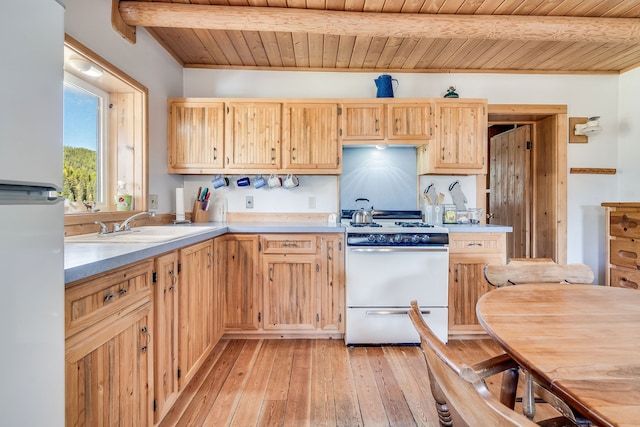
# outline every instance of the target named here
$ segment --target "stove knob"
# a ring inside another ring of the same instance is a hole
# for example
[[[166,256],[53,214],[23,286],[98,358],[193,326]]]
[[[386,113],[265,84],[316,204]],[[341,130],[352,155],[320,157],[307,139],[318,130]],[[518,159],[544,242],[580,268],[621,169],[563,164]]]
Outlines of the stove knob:
[[[402,243],[402,236],[401,234],[397,234],[393,236],[392,241],[392,242],[397,244]]]
[[[427,243],[429,240],[429,235],[425,234],[421,236],[421,240],[423,243]]]
[[[381,234],[377,236],[377,241],[381,243],[387,242],[386,241],[387,239],[385,235]]]
[[[376,236],[372,234],[368,236],[367,240],[371,242],[374,242],[376,240]]]
[[[419,235],[415,235],[411,237],[411,242],[414,243],[419,243],[420,241],[420,237]]]

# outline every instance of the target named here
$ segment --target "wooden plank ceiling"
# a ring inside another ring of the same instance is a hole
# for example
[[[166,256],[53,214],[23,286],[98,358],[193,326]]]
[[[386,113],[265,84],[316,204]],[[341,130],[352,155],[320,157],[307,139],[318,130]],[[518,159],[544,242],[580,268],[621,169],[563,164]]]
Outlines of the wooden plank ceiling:
[[[134,42],[136,27],[145,27],[184,67],[195,68],[413,72],[568,73],[620,73],[640,66],[640,0],[159,0],[125,1],[113,0],[113,27]]]

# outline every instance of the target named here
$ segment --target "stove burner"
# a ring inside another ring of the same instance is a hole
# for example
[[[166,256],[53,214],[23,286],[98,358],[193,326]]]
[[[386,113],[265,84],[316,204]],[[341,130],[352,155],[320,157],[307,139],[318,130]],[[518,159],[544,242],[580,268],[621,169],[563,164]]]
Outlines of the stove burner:
[[[383,226],[377,223],[357,223],[349,222],[350,226],[355,227],[381,227]]]
[[[433,225],[421,222],[410,222],[398,221],[394,223],[396,224],[395,225],[402,227],[408,227],[406,228],[415,227],[425,228],[434,227]]]

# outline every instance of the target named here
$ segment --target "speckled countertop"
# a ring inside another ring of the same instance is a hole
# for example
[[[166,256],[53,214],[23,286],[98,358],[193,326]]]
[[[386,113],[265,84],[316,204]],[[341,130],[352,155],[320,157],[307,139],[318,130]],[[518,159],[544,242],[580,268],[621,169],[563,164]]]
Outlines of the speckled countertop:
[[[228,233],[342,233],[346,229],[340,224],[305,222],[284,223],[278,222],[262,222],[258,223],[246,222],[225,223],[212,222],[193,224],[202,227],[207,227],[202,232],[166,242],[152,243],[64,243],[64,253],[65,283],[69,283],[102,273],[106,271],[149,258]],[[512,227],[492,225],[447,225],[449,232],[512,232]]]

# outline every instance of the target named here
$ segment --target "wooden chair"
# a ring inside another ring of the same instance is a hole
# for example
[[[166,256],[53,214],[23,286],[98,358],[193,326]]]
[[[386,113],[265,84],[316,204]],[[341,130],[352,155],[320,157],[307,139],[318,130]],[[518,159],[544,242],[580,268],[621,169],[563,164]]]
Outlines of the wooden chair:
[[[484,272],[486,280],[492,285],[498,287],[510,285],[529,283],[571,283],[588,284],[592,283],[594,279],[594,275],[591,269],[587,266],[583,264],[577,264],[559,265],[549,258],[513,258],[505,265],[489,264],[485,265]]]
[[[563,417],[557,417],[542,421],[537,424],[503,404],[488,390],[484,378],[515,368],[516,364],[508,355],[504,354],[489,359],[471,366],[459,366],[454,362],[449,350],[434,334],[428,326],[421,315],[417,301],[412,301],[409,315],[421,338],[421,345],[426,361],[431,390],[436,403],[440,426],[449,427],[453,426],[450,405],[461,418],[470,426],[518,426],[522,427],[537,426],[576,426],[570,420]]]

